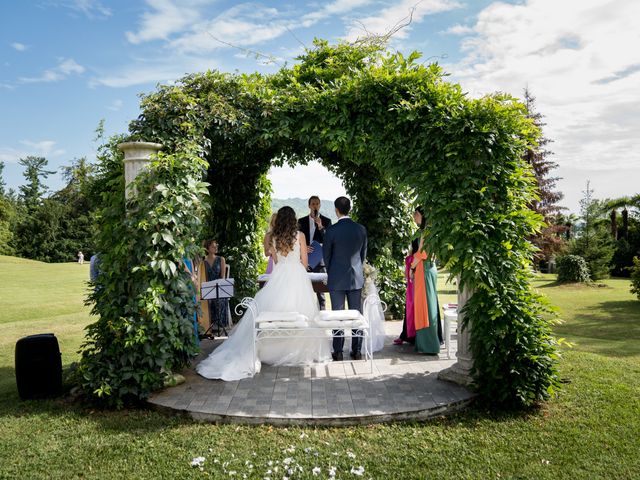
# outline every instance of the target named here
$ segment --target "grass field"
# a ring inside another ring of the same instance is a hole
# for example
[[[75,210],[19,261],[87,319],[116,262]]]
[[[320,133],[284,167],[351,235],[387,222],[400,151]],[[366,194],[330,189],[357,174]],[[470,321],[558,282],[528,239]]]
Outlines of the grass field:
[[[0,256],[0,478],[244,478],[331,478],[331,467],[335,467],[335,478],[417,479],[432,478],[630,479],[640,477],[640,304],[629,292],[629,281],[617,279],[605,281],[605,287],[565,286],[556,284],[552,276],[540,276],[534,285],[558,307],[565,323],[556,328],[558,334],[576,345],[564,353],[560,368],[567,382],[563,391],[540,409],[526,414],[498,414],[472,409],[461,414],[428,422],[341,428],[282,428],[200,424],[187,419],[145,410],[102,411],[61,400],[22,402],[17,396],[13,366],[15,342],[20,337],[34,333],[54,332],[60,341],[64,364],[76,360],[85,325],[91,321],[88,308],[82,304],[89,267],[72,264],[52,265]],[[451,287],[441,284],[441,302],[451,301]],[[190,465],[194,457],[205,457],[201,469]]]

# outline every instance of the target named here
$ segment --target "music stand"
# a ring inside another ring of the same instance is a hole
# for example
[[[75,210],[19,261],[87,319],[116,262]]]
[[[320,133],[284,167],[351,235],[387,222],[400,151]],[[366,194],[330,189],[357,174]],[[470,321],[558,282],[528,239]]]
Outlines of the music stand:
[[[201,300],[212,300],[229,299],[234,296],[234,278],[228,278],[226,279],[219,279],[201,283]],[[221,330],[227,337],[228,333],[224,325],[217,324],[217,336],[221,336]],[[215,322],[212,322],[204,333],[205,337],[207,334],[211,335],[211,330],[213,329]]]

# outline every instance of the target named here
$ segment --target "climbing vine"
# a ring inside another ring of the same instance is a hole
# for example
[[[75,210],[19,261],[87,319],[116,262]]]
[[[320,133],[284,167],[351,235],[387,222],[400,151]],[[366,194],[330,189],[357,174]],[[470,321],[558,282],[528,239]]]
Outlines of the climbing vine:
[[[200,180],[206,163],[198,156],[197,148],[184,146],[180,151],[167,154],[159,153],[147,170],[142,172],[135,181],[136,194],[125,204],[122,159],[113,140],[102,149],[100,156],[104,186],[103,196],[104,204],[99,217],[100,232],[97,241],[99,256],[99,274],[89,299],[98,320],[87,327],[87,338],[81,349],[80,382],[84,390],[111,405],[120,406],[126,401],[144,398],[170,378],[171,374],[185,367],[197,351],[192,321],[195,311],[194,290],[183,260],[199,253],[196,242],[202,229],[202,220],[206,215],[206,204],[201,201],[206,194],[206,185]]]
[[[448,82],[438,64],[424,65],[416,52],[406,57],[373,43],[331,45],[318,40],[295,64],[272,75],[245,75],[211,72],[189,75],[173,86],[162,86],[142,99],[142,115],[131,124],[129,138],[160,142],[166,147],[140,185],[131,214],[115,198],[123,192],[120,183],[108,192],[103,222],[102,247],[115,262],[102,286],[114,299],[97,293],[92,297],[101,320],[90,328],[84,373],[89,387],[99,394],[121,398],[126,394],[143,397],[160,382],[162,372],[183,364],[192,350],[179,316],[191,314],[183,270],[160,267],[155,258],[177,263],[181,255],[194,253],[199,240],[205,236],[216,236],[232,265],[240,292],[253,292],[260,257],[259,238],[267,216],[270,188],[266,175],[271,165],[300,164],[316,159],[343,179],[354,202],[354,215],[367,227],[371,241],[369,261],[381,268],[382,295],[397,313],[402,307],[402,263],[411,227],[411,212],[416,203],[423,206],[429,224],[424,234],[426,248],[459,280],[458,286],[475,292],[464,311],[475,362],[473,372],[476,389],[486,398],[504,406],[525,406],[546,399],[558,388],[557,345],[550,331],[551,316],[528,282],[533,249],[526,239],[541,227],[541,219],[527,208],[535,188],[529,168],[522,160],[522,154],[540,135],[519,100],[502,94],[470,99],[457,84]],[[187,217],[170,226],[185,233],[170,244],[143,219],[165,209],[188,210]],[[105,365],[120,366],[128,347],[135,350],[134,365],[159,361],[141,378]],[[170,318],[172,334],[145,346],[149,328],[162,324],[164,318]],[[121,182],[120,164],[112,160],[105,168],[113,182]],[[207,180],[209,196],[204,193],[195,178]],[[157,190],[161,179],[168,189]],[[118,341],[107,342],[107,332]],[[211,210],[203,215],[204,202]],[[104,360],[104,368],[92,359]],[[122,384],[124,375],[134,378]],[[178,206],[178,198],[189,201]]]

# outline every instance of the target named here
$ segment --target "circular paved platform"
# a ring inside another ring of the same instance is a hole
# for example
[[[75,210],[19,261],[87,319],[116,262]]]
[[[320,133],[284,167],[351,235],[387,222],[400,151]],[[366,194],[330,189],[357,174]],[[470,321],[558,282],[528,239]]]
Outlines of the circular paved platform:
[[[225,423],[328,425],[345,425],[428,418],[453,412],[469,405],[474,395],[464,387],[437,379],[438,373],[455,362],[455,333],[452,339],[451,359],[444,352],[437,356],[417,354],[411,345],[396,346],[391,344],[401,331],[401,322],[385,322],[386,340],[384,349],[374,355],[373,374],[368,360],[335,362],[309,367],[271,367],[263,364],[262,371],[253,378],[230,382],[204,379],[192,369],[182,372],[187,382],[154,394],[148,401],[152,406],[191,416],[198,420]],[[207,356],[222,340],[202,341],[202,354],[194,360],[194,365]]]

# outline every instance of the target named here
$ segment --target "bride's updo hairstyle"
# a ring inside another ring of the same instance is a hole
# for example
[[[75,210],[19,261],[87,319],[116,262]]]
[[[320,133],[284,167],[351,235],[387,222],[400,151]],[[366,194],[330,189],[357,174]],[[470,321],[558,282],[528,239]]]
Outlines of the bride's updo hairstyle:
[[[292,250],[297,238],[298,224],[295,212],[290,206],[284,206],[278,210],[272,235],[275,242],[276,250],[285,254]]]

